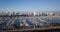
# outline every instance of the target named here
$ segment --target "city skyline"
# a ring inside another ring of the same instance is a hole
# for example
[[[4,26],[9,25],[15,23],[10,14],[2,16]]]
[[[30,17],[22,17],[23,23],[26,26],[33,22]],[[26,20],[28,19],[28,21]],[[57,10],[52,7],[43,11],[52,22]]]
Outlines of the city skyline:
[[[0,11],[3,12],[1,11],[10,12],[14,12],[12,11],[17,12],[40,12],[45,11],[43,12],[48,11],[55,11],[59,10],[60,12],[60,0],[0,0]]]

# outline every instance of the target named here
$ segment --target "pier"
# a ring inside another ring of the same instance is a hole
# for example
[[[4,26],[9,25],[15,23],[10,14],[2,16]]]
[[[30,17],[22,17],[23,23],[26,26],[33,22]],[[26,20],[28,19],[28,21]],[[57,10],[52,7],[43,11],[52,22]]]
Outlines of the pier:
[[[60,26],[50,26],[52,27],[47,27],[37,28],[25,29],[20,29],[8,30],[5,31],[14,32],[20,31],[18,32],[25,32],[36,31],[46,31],[50,30],[48,31],[53,30],[58,30],[56,29],[60,30]]]

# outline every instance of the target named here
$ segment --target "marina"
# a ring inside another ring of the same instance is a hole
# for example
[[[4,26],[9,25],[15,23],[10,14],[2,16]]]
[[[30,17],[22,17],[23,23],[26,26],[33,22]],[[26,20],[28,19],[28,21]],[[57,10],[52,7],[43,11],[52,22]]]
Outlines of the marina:
[[[54,26],[56,22],[57,23],[60,24],[60,18],[58,17],[11,17],[13,18],[7,17],[1,17],[0,20],[1,21],[0,24],[0,29],[24,29],[32,28],[36,28],[47,27]],[[7,28],[7,27],[8,27],[9,28]]]

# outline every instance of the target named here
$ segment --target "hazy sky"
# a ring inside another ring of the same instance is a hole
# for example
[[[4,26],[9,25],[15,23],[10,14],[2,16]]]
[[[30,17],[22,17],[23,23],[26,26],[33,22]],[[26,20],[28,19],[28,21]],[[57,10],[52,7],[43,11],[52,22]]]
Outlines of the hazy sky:
[[[11,12],[13,11],[18,12],[26,12],[24,11],[29,12],[36,12],[47,11],[60,10],[60,0],[0,0],[0,11]]]

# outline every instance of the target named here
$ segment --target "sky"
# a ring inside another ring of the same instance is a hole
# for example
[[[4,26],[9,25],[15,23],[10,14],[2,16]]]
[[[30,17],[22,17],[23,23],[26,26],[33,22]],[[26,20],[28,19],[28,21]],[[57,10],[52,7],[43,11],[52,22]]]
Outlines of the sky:
[[[56,10],[54,11],[60,10],[60,0],[0,0],[0,12],[4,11],[5,12],[37,12],[48,11],[52,11]]]

